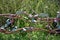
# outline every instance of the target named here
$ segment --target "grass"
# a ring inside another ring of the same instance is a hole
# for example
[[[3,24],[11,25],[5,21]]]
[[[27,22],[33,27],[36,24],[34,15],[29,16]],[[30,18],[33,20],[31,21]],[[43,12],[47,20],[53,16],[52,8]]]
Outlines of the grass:
[[[6,13],[16,13],[16,11],[21,10],[19,11],[24,10],[26,10],[27,13],[33,13],[32,10],[33,9],[36,13],[40,14],[38,13],[48,13],[50,17],[55,17],[56,15],[56,13],[60,8],[59,9],[60,5],[58,5],[58,1],[56,0],[0,0],[0,13],[3,13],[1,14]],[[0,40],[59,40],[60,39],[60,35],[58,34],[57,36],[56,34],[52,35],[46,32],[42,31],[35,31],[37,32],[24,33],[19,33],[21,32],[17,33],[18,32],[11,34],[6,34],[0,33]],[[38,24],[34,24],[32,23],[26,22],[26,20],[22,18],[23,19],[18,19],[17,24],[19,27],[28,26],[34,26],[39,27],[39,28],[43,26],[44,28],[44,25],[39,23]],[[54,14],[54,15],[53,16],[53,14]]]

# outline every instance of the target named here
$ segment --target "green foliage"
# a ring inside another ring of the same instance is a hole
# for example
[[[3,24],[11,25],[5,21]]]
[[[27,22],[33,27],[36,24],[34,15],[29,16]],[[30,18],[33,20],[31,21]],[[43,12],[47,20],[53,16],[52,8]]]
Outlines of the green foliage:
[[[48,13],[50,17],[55,17],[56,16],[56,12],[59,10],[60,10],[59,6],[60,8],[60,5],[58,5],[58,1],[56,0],[0,0],[0,13],[3,13],[1,14],[6,13],[16,13],[16,11],[21,10],[26,10],[28,14],[29,13],[32,13],[32,9],[37,13]],[[60,38],[60,36],[59,35],[55,36],[57,35],[52,35],[48,34],[43,31],[35,31],[37,32],[33,32],[24,34],[26,36],[24,36],[19,32],[20,33],[7,34],[0,33],[0,40],[59,40]],[[39,27],[45,26],[39,23],[36,24],[36,23],[33,24],[28,22],[28,24],[25,19],[18,19],[17,24],[19,27],[28,26],[35,26],[41,28]]]

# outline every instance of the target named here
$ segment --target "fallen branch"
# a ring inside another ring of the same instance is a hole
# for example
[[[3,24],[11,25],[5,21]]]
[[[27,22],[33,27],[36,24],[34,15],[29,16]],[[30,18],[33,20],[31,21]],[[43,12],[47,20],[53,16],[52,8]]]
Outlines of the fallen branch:
[[[58,33],[54,30],[48,30],[41,28],[34,28],[30,30],[26,30],[25,32],[35,31],[39,31],[39,30],[48,32],[49,33]],[[0,29],[0,32],[3,33],[7,34],[11,34],[15,32],[19,32],[21,29],[23,32],[23,28],[19,28],[15,31],[9,31]],[[26,28],[31,28],[29,27],[23,27]],[[56,30],[57,30],[57,29],[56,28]],[[59,33],[60,33],[60,32],[59,31]]]

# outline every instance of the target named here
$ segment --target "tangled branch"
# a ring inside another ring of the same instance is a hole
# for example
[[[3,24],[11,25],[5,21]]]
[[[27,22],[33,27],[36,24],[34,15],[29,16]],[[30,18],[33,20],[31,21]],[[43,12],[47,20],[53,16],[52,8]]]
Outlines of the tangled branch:
[[[2,30],[1,28],[0,31],[1,33],[5,33],[5,34],[11,34],[15,32],[19,32],[21,30],[25,32],[38,31],[40,30],[40,31],[45,31],[49,33],[60,33],[60,32],[57,32],[58,29],[48,30],[42,28],[32,28],[31,30],[29,29],[30,27],[24,27],[24,28],[27,28],[26,31],[24,31],[24,29],[23,28],[19,28],[16,31],[7,31],[7,30]],[[28,30],[27,30],[28,29]]]

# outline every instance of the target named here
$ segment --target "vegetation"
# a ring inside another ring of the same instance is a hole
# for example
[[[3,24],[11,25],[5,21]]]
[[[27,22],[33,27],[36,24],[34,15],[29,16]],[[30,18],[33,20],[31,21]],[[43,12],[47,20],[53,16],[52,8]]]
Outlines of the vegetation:
[[[16,11],[20,10],[21,11],[26,10],[26,12],[30,14],[30,13],[34,13],[32,12],[32,8],[35,12],[39,14],[40,13],[48,13],[50,17],[56,17],[56,13],[59,9],[60,10],[59,6],[60,8],[60,5],[58,5],[59,1],[57,0],[0,0],[0,12],[1,14],[6,13],[16,13]],[[21,32],[16,33],[18,32],[11,34],[6,34],[0,33],[0,40],[59,40],[60,38],[59,33],[57,36],[56,34],[52,35],[46,32],[42,31],[38,31],[34,32],[35,31],[27,33],[26,32],[20,33]],[[39,23],[35,24],[37,23],[33,23],[33,24],[28,22],[27,23],[25,19],[21,18],[22,19],[18,19],[17,24],[19,27],[28,26],[42,27],[43,26],[44,28],[44,25]],[[25,17],[24,15],[23,17]]]

